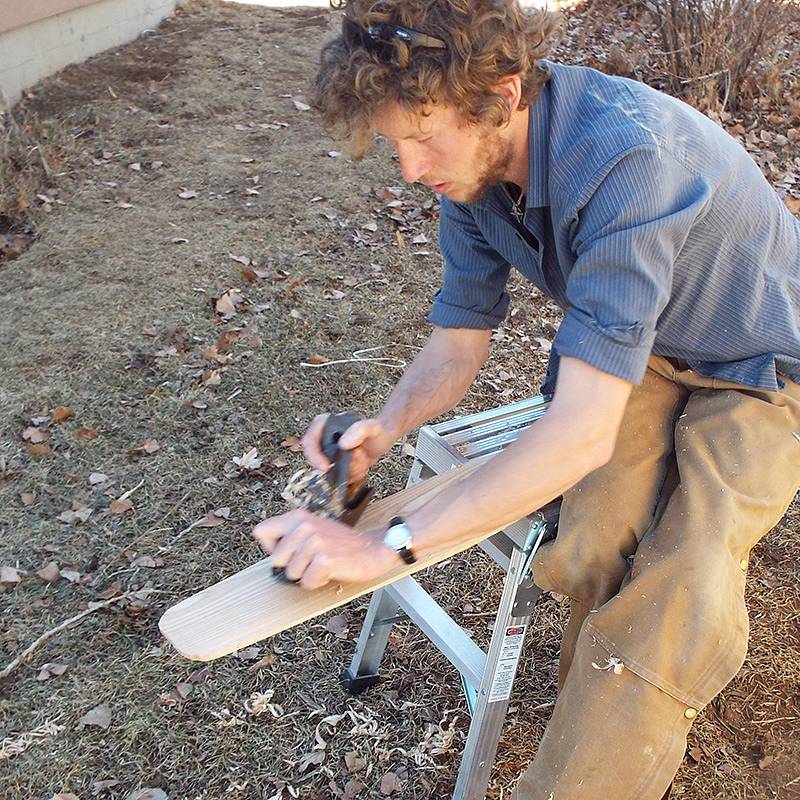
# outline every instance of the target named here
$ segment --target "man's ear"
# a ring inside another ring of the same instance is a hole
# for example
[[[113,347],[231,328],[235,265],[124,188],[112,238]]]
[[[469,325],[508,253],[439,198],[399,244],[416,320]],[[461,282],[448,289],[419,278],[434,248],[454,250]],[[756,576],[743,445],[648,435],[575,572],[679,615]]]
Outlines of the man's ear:
[[[506,124],[509,122],[513,114],[519,107],[522,97],[522,81],[520,75],[511,75],[505,77],[495,85],[495,92],[502,97],[506,102],[508,113]]]

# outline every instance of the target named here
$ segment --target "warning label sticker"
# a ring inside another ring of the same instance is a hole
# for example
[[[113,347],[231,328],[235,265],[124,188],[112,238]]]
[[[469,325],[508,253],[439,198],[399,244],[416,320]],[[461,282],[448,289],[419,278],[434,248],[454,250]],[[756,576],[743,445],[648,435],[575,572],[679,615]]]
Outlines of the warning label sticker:
[[[526,625],[507,627],[504,637],[488,700],[489,703],[508,700],[510,696],[513,682],[521,654],[526,629]]]

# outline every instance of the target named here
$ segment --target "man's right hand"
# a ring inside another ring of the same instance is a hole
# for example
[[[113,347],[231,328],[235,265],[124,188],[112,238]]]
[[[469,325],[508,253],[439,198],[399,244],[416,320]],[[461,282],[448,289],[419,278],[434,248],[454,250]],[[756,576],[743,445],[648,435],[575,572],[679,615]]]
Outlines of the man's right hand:
[[[365,419],[355,423],[343,434],[338,443],[340,447],[353,453],[348,480],[349,484],[358,484],[365,478],[370,467],[391,448],[395,441],[394,437],[378,419]],[[305,456],[312,467],[324,470],[331,464],[320,448],[322,433],[329,414],[322,414],[315,417],[302,439],[301,443]]]

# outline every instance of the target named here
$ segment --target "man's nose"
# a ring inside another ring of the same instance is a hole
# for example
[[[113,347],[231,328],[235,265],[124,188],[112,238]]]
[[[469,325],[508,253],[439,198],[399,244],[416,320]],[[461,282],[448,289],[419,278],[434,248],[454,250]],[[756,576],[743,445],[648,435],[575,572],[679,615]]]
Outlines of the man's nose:
[[[430,170],[430,164],[418,147],[413,143],[398,142],[396,149],[403,178],[407,183],[413,183],[417,181]]]

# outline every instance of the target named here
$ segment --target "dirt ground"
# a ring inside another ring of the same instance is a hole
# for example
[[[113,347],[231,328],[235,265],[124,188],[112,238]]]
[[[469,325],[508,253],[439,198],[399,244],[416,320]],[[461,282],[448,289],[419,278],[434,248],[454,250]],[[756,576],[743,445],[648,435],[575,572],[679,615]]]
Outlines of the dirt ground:
[[[301,104],[320,44],[335,24],[326,10],[220,6],[196,3],[130,45],[65,70],[35,88],[17,111],[52,160],[41,188],[22,183],[16,209],[3,209],[5,230],[36,234],[30,250],[0,265],[0,409],[0,566],[5,566],[0,601],[0,665],[6,665],[37,637],[96,601],[132,593],[54,636],[0,684],[0,797],[47,800],[53,796],[123,798],[146,786],[152,799],[214,798],[449,797],[469,722],[457,674],[412,625],[401,622],[393,632],[380,686],[354,699],[340,690],[336,675],[350,660],[367,600],[202,668],[179,657],[159,635],[156,621],[167,606],[261,557],[248,532],[261,517],[286,510],[279,493],[301,461],[295,442],[315,412],[345,408],[374,414],[429,331],[424,316],[439,279],[435,203],[426,189],[404,185],[385,146],[357,164],[348,163]],[[800,507],[797,503],[753,554],[748,599],[752,619],[751,652],[740,675],[697,721],[672,796],[761,800],[800,797]],[[534,751],[553,706],[562,603],[547,597],[539,608],[522,662],[488,797],[505,797]],[[482,409],[536,394],[558,310],[524,283],[515,282],[513,314],[495,337],[491,361],[456,414]],[[425,573],[421,580],[457,620],[485,647],[503,576],[480,552],[471,552]],[[608,38],[595,17],[590,34],[576,13],[561,58],[591,64]],[[412,462],[399,446],[380,465],[373,480],[382,492],[400,489]],[[230,460],[256,447],[261,466],[242,470]],[[764,164],[786,169],[800,156],[795,145]],[[395,362],[354,362],[352,353],[370,348]],[[352,360],[316,368],[302,365],[310,360]],[[797,94],[797,76],[788,75],[786,90]],[[620,26],[623,11],[606,24]]]

